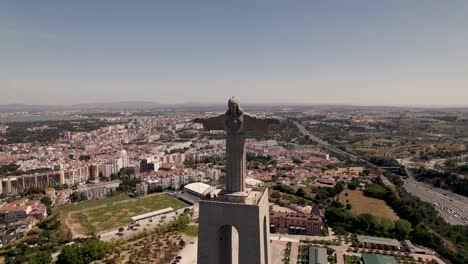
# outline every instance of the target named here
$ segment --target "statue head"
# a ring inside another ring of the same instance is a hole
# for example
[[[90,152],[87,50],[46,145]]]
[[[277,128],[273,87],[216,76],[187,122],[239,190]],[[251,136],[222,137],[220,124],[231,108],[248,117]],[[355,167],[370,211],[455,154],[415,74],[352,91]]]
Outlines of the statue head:
[[[238,100],[234,97],[233,97],[229,99],[228,104],[228,109],[226,113],[226,115],[230,115],[234,113],[240,116],[241,114],[242,116],[243,112],[242,108],[241,108]]]

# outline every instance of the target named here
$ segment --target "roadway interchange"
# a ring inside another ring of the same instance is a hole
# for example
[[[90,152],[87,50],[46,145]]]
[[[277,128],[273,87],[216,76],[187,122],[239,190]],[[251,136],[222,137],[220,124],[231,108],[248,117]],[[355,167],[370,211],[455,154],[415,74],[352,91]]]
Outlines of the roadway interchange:
[[[377,166],[374,164],[351,153],[342,150],[332,145],[313,135],[308,131],[306,129],[303,125],[297,122],[295,122],[296,125],[303,135],[307,136],[311,140],[313,141],[321,147],[332,152],[348,157],[349,159],[353,161],[357,161],[362,163],[373,169],[377,170],[382,173],[386,172],[394,174],[393,173],[382,168]]]
[[[468,225],[468,198],[445,190],[434,188],[431,186],[425,184],[411,179],[403,180],[405,189],[412,194],[418,197],[423,201],[430,202],[439,213],[442,218],[450,224],[459,225]],[[302,124],[295,122],[296,125],[303,135],[308,136],[313,141],[325,149],[348,157],[354,161],[359,161],[383,173],[383,172],[392,173],[373,164],[368,161],[358,157],[355,155],[341,150],[313,135],[308,131],[305,128]]]

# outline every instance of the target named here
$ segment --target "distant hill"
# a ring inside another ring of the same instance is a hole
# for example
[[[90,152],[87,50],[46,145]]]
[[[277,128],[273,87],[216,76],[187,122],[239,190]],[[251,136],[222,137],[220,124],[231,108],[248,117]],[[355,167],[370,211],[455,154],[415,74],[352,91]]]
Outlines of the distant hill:
[[[100,103],[78,104],[69,106],[70,108],[75,109],[151,109],[164,107],[167,106],[158,102],[140,101],[123,101],[119,102],[106,102]]]
[[[63,108],[63,106],[43,105],[36,105],[16,104],[8,104],[4,105],[0,105],[0,112],[37,112],[53,110],[58,110],[62,108]]]
[[[38,105],[16,104],[12,104],[0,105],[0,112],[32,112],[55,111],[80,110],[105,109],[111,109],[115,110],[120,109],[129,109],[133,110],[142,109],[152,109],[166,107],[167,105],[162,104],[158,102],[136,101],[124,101],[120,102],[113,102],[91,103],[84,104],[66,105]]]

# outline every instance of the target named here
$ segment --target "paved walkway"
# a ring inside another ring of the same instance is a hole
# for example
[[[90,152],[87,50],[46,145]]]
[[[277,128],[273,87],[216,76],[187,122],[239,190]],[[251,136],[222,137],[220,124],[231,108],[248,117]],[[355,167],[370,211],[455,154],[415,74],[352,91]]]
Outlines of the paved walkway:
[[[196,264],[197,262],[197,250],[198,240],[197,238],[193,238],[188,241],[187,242],[186,246],[180,251],[178,255],[182,257],[180,264]]]
[[[299,247],[299,243],[292,243],[291,253],[290,258],[290,264],[296,264],[298,260]]]
[[[270,235],[270,239],[273,240],[278,240],[280,239],[284,241],[298,242],[301,240],[321,240],[332,241],[336,239],[338,239],[337,238],[329,228],[329,234],[331,235],[325,236],[320,236],[300,235],[280,234],[275,233],[271,233]]]
[[[342,246],[328,246],[331,248],[335,250],[336,252],[336,254],[337,264],[343,264],[345,263],[344,259],[344,255],[349,246],[350,245],[344,245]]]
[[[271,244],[271,256],[272,264],[283,264],[283,262],[282,260],[284,256],[284,251],[286,247],[286,243],[288,242],[278,241],[273,241]]]
[[[432,255],[415,254],[409,254],[412,256],[417,260],[420,256],[423,260],[431,261],[432,260],[438,261],[436,262],[440,264],[444,264],[446,263],[442,261],[439,257]]]

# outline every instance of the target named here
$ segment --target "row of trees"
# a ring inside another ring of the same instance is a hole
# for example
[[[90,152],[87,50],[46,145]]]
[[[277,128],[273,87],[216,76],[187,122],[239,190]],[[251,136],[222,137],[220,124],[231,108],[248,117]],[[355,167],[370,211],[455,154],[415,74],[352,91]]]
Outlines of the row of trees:
[[[327,209],[325,215],[327,221],[335,230],[336,234],[346,234],[346,232],[350,232],[360,234],[388,237],[392,237],[403,240],[408,238],[411,230],[411,224],[408,220],[400,219],[394,221],[386,217],[382,217],[369,214],[363,214],[355,216],[348,210],[344,209],[340,203],[334,202]]]
[[[95,239],[90,239],[82,243],[72,244],[74,245],[65,246],[62,250],[58,258],[57,264],[86,264],[92,261],[102,259],[108,254],[112,252],[114,245],[110,243],[105,242]]]
[[[457,159],[450,159],[445,162],[445,167],[453,172],[463,174],[468,174],[468,164],[460,164],[459,160]]]
[[[384,199],[388,193],[390,191],[383,186],[379,184],[369,184],[369,186],[368,184],[363,192],[365,196],[371,197],[379,199]]]
[[[318,188],[314,188],[313,193],[307,192],[302,188],[295,188],[291,186],[283,184],[277,184],[273,186],[273,190],[278,191],[272,193],[272,198],[278,199],[282,197],[288,200],[292,203],[305,204],[324,204],[330,201],[330,199],[340,194],[345,188],[345,184],[342,182],[338,182],[334,187]]]
[[[399,164],[399,162],[395,159],[387,157],[385,157],[373,156],[368,159],[369,161],[377,166],[382,167],[391,167],[387,169],[394,173],[402,176],[406,176],[405,167]]]
[[[431,184],[435,187],[451,190],[456,193],[464,196],[468,197],[468,178],[462,178],[452,173],[448,172],[443,172],[422,168],[416,168],[411,170],[417,180],[427,182]]]
[[[121,185],[117,188],[117,192],[128,193],[133,193],[136,189],[136,185],[142,181],[140,178],[138,178],[134,177],[134,169],[129,167],[125,167],[120,170],[119,173],[110,175],[111,180],[121,180]]]
[[[24,172],[20,170],[18,170],[20,166],[13,163],[9,164],[0,166],[0,177],[7,176],[15,176],[19,175],[24,174]]]
[[[369,161],[374,164],[380,167],[398,167],[401,165],[395,159],[386,157],[378,157],[374,156],[369,158]]]
[[[417,244],[429,247],[437,251],[440,255],[454,264],[468,263],[468,227],[464,226],[457,226],[449,225],[440,217],[435,209],[430,203],[424,202],[409,193],[402,187],[403,183],[400,178],[391,174],[386,174],[387,178],[393,182],[397,187],[398,193],[398,197],[390,191],[385,199],[390,206],[402,217],[409,221],[414,228],[410,234],[410,239]]]
[[[1,255],[5,257],[5,263],[10,264],[20,264],[24,263],[43,264],[49,264],[52,260],[51,253],[56,252],[61,249],[62,245],[71,241],[70,233],[66,232],[61,228],[61,224],[57,214],[53,214],[46,219],[42,221],[34,228],[20,241],[16,241],[9,244],[1,250]]]

